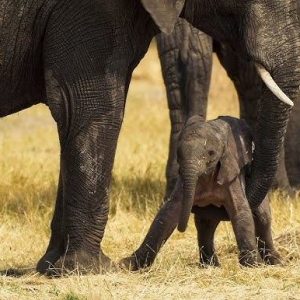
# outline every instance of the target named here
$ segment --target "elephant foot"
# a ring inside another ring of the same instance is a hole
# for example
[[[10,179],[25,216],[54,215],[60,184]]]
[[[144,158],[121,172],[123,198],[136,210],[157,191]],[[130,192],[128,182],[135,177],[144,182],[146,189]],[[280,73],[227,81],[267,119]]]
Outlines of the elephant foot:
[[[80,250],[73,253],[67,253],[66,255],[57,257],[58,256],[57,252],[50,251],[44,255],[44,256],[39,262],[37,266],[37,270],[41,273],[46,275],[50,277],[60,277],[66,275],[79,274],[83,275],[88,274],[97,274],[115,270],[116,268],[115,263],[114,265],[108,256],[106,256],[101,250],[100,254],[91,254],[84,250]]]
[[[263,262],[257,251],[253,250],[254,251],[247,250],[243,250],[245,251],[241,251],[239,257],[239,262],[242,266],[247,267],[256,267],[262,264]]]
[[[55,269],[55,264],[60,258],[63,254],[63,250],[62,252],[61,249],[54,249],[47,251],[44,256],[40,259],[36,267],[37,272],[42,273],[40,274],[50,275],[52,274],[54,269]]]
[[[219,259],[218,258],[216,254],[214,254],[210,256],[206,255],[203,253],[201,253],[200,258],[200,266],[201,268],[214,267],[220,267]]]
[[[70,274],[75,272],[83,275],[86,274],[96,274],[103,273],[114,270],[115,266],[109,257],[105,255],[102,251],[98,254],[93,254],[83,250],[75,252],[71,254],[67,254],[62,260],[62,264],[61,267],[64,273]]]
[[[0,276],[14,277],[16,278],[32,274],[36,273],[35,272],[35,268],[27,267],[29,268],[11,268],[3,270],[0,271]]]
[[[150,267],[152,263],[152,261],[146,258],[142,256],[139,256],[135,253],[130,256],[123,259],[119,262],[119,266],[123,269],[125,269],[131,271],[136,271]]]
[[[261,252],[260,250],[261,257],[266,264],[269,265],[282,265],[283,263],[281,258],[279,254],[276,250],[269,250],[267,251],[264,249],[263,248]]]

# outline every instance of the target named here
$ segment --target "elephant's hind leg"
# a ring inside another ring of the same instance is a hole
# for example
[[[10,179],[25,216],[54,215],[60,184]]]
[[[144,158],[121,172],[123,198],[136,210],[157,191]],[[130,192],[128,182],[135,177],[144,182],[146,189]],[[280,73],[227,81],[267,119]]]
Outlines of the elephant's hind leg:
[[[215,254],[214,241],[214,236],[215,232],[220,220],[216,219],[205,219],[201,217],[196,213],[195,216],[195,224],[197,231],[200,259],[200,265],[205,267],[206,266],[220,266],[219,261],[217,255]]]

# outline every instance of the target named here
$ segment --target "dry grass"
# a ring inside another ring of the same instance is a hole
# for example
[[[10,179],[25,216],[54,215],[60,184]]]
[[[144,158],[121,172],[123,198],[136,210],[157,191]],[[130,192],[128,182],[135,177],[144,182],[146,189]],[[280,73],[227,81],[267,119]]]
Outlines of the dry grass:
[[[217,234],[217,248],[222,264],[221,268],[199,269],[196,264],[198,257],[195,232],[191,222],[188,231],[184,234],[175,233],[160,253],[154,266],[148,272],[130,273],[123,271],[95,276],[83,276],[76,275],[69,278],[51,280],[33,273],[19,278],[0,277],[0,299],[190,299],[300,299],[300,199],[287,199],[282,195],[274,192],[272,199],[274,222],[273,228],[277,247],[285,260],[285,266],[250,269],[241,268],[237,262],[235,241],[230,224],[221,224]],[[128,101],[125,121],[120,139],[115,167],[111,199],[111,213],[103,245],[105,252],[110,254],[113,259],[117,260],[131,253],[141,242],[162,199],[165,181],[164,176],[169,129],[168,113],[163,86],[155,50],[151,49],[149,54],[135,74]],[[54,123],[45,107],[40,106],[0,121],[0,146],[2,154],[0,161],[1,178],[0,183],[0,269],[6,269],[10,267],[33,267],[45,249],[49,235],[49,227],[55,195],[58,170],[58,142]],[[230,83],[219,66],[215,65],[209,112],[209,118],[222,114],[237,114],[236,96]]]

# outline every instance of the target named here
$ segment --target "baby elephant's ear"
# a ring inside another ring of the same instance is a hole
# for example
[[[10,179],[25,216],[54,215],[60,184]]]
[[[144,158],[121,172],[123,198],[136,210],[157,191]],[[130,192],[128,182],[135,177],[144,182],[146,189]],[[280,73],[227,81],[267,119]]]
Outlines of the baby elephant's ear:
[[[250,129],[246,123],[242,121],[235,120],[235,121],[229,123],[227,139],[227,143],[225,142],[224,152],[222,157],[220,161],[220,167],[217,179],[217,183],[221,185],[232,182],[240,173],[241,169],[252,162],[252,137]]]
[[[185,0],[141,0],[141,1],[145,8],[150,14],[155,22],[158,26],[162,32],[169,34],[173,31],[176,22],[184,6]]]

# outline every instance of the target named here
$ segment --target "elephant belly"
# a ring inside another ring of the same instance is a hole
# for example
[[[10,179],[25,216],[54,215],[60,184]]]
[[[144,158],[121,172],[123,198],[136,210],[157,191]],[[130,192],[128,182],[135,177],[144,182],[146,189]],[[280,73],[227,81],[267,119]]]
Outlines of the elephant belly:
[[[210,219],[224,221],[229,221],[230,219],[224,205],[225,199],[223,191],[220,189],[205,191],[197,191],[195,196],[193,205],[192,212],[206,219]]]
[[[219,208],[225,205],[223,200],[216,197],[214,196],[216,195],[207,195],[204,197],[195,198],[194,202],[194,206],[202,207],[206,207],[207,206],[212,205]]]
[[[227,196],[226,189],[222,186],[220,186],[209,180],[203,180],[203,182],[200,180],[198,183],[195,194],[194,201],[194,205],[200,207],[205,207],[209,205],[213,205],[217,207],[225,206],[224,205],[224,204],[226,200],[226,194]]]
[[[49,7],[44,6],[46,2],[48,6],[51,1],[43,1],[45,0],[35,1],[31,0],[5,1],[0,0],[0,115],[4,116],[30,106],[40,101],[43,93],[44,78],[43,74],[42,51],[42,38],[43,32],[46,22],[43,21],[46,17]]]
[[[4,117],[30,107],[35,104],[41,103],[40,98],[34,96],[34,94],[27,94],[19,95],[14,93],[10,94],[5,93],[7,94],[1,94],[6,96],[4,97],[0,97],[0,117]],[[2,90],[3,91],[0,86],[0,94]]]
[[[213,205],[208,205],[210,206],[201,207],[197,206],[193,206],[192,211],[192,213],[196,214],[200,217],[204,219],[212,220],[229,221],[230,221],[229,215],[228,214],[226,210],[223,206],[221,207],[217,207]]]

